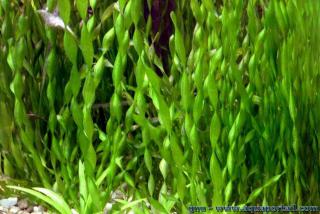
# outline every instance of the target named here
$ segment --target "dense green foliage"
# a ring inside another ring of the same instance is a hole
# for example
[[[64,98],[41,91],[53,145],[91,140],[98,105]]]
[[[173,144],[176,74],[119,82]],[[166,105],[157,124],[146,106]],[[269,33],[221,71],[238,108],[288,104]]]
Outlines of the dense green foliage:
[[[138,213],[158,212],[162,213],[176,211],[186,213],[189,205],[229,205],[233,204],[268,205],[289,204],[320,205],[320,23],[320,0],[244,0],[204,1],[190,0],[163,1],[167,3],[175,2],[174,13],[164,6],[160,8],[158,0],[106,0],[102,1],[92,0],[1,0],[0,13],[0,172],[16,179],[28,179],[31,186],[41,186],[61,194],[70,206],[77,208],[81,213],[92,213],[102,211],[112,192],[126,182],[125,194],[129,200],[118,201],[113,208],[121,212],[131,209]],[[163,20],[157,27],[150,10],[164,15],[157,17]],[[36,189],[50,197],[55,194],[45,189]],[[164,38],[169,32],[170,40]],[[66,208],[62,213],[71,211]]]

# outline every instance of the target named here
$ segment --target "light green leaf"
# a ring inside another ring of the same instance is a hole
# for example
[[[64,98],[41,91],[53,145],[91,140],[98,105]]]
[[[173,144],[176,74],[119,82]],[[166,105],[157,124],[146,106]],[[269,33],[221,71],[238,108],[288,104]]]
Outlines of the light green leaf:
[[[214,149],[216,147],[217,143],[218,140],[220,135],[221,129],[221,124],[219,116],[216,111],[211,121],[210,130],[210,138],[212,149]]]
[[[81,211],[84,208],[87,200],[88,195],[87,184],[85,174],[85,169],[83,164],[80,160],[79,163],[79,187],[80,197],[80,201]]]
[[[92,43],[92,37],[89,32],[87,28],[86,24],[84,24],[81,31],[80,47],[82,51],[82,53],[84,57],[84,59],[88,67],[91,68],[93,60],[94,51]]]
[[[108,51],[113,44],[114,39],[115,35],[115,31],[113,26],[108,32],[104,35],[102,43],[103,50],[104,52]]]
[[[65,24],[68,24],[70,19],[70,13],[71,9],[70,0],[58,0],[58,6],[60,15]]]
[[[78,49],[76,41],[75,41],[73,36],[67,31],[65,31],[64,36],[64,49],[66,53],[67,56],[72,63],[75,64],[77,63],[77,49]]]
[[[217,109],[218,99],[218,92],[217,88],[216,83],[214,80],[213,74],[210,73],[206,79],[205,83],[205,87],[207,90],[208,95],[210,100],[211,105],[215,108],[213,109]]]
[[[148,181],[148,189],[151,196],[153,196],[154,191],[155,187],[155,183],[154,178],[152,174],[150,174]]]
[[[93,135],[94,127],[91,115],[91,109],[84,108],[83,111],[83,122],[84,132],[86,136],[89,140],[90,142],[91,140]]]
[[[94,88],[97,88],[100,82],[103,75],[105,66],[104,58],[102,55],[97,62],[94,67]]]
[[[159,107],[159,119],[161,124],[163,124],[169,134],[171,131],[172,125],[172,121],[171,121],[169,109],[163,97],[159,96],[158,95]]]
[[[151,206],[157,210],[158,212],[165,213],[169,213],[164,207],[163,205],[156,200],[152,198],[149,198],[149,200],[151,204]]]
[[[6,186],[9,188],[21,191],[29,194],[47,203],[53,207],[59,212],[62,214],[70,214],[72,213],[70,209],[59,195],[56,194],[51,191],[46,190],[46,195],[43,194],[39,192],[40,190],[43,191],[45,190],[42,188],[34,188],[37,190],[34,190],[27,188],[15,186]]]
[[[78,94],[81,86],[81,82],[80,75],[77,69],[77,65],[73,65],[71,72],[69,83],[70,83],[73,95],[74,96],[76,97]]]
[[[181,168],[183,164],[184,160],[183,152],[179,144],[178,143],[177,137],[172,133],[172,136],[170,137],[170,141],[168,137],[164,140],[166,141],[169,141],[173,159],[176,164],[178,168]]]
[[[88,5],[88,0],[76,0],[76,5],[80,15],[82,19],[82,20],[86,20]]]
[[[60,210],[64,212],[62,213],[72,213],[70,208],[66,202],[62,197],[62,196],[48,189],[43,188],[39,188],[35,187],[36,188],[32,188],[44,194],[54,200],[55,202],[56,203],[64,209]]]
[[[177,191],[180,198],[182,200],[184,199],[186,187],[186,181],[185,177],[182,172],[178,172],[177,181]]]
[[[232,181],[229,181],[226,187],[225,192],[225,202],[228,203],[231,197],[232,192],[232,188],[233,184],[232,186]]]
[[[149,172],[152,172],[152,158],[149,150],[147,149],[145,149],[144,158],[146,166]]]
[[[186,65],[186,53],[184,45],[184,39],[181,32],[179,28],[179,25],[177,21],[177,18],[174,12],[171,12],[170,16],[174,24],[175,29],[175,33],[174,37],[175,41],[175,49],[181,62],[183,67],[187,66]]]
[[[93,205],[95,209],[96,212],[98,212],[102,210],[104,205],[101,197],[100,196],[101,192],[97,187],[94,181],[93,182],[93,178],[89,178],[87,183],[88,185],[88,191],[92,199],[95,203],[93,203]]]
[[[166,163],[165,159],[163,159],[160,161],[159,168],[161,173],[164,179],[166,179],[167,175],[169,170],[167,162]]]
[[[267,188],[278,181],[284,173],[284,172],[271,178],[266,182],[263,186],[256,189],[251,193],[247,201],[247,204],[253,202],[262,192],[265,188]]]
[[[133,178],[127,173],[125,173],[124,178],[127,184],[132,187],[134,188],[135,186],[135,182]]]
[[[121,211],[123,211],[129,208],[135,207],[136,206],[142,202],[145,202],[146,199],[145,198],[141,198],[141,199],[136,200],[128,203],[127,201],[123,201],[118,199],[115,200],[123,204],[125,204],[125,205],[121,207]]]

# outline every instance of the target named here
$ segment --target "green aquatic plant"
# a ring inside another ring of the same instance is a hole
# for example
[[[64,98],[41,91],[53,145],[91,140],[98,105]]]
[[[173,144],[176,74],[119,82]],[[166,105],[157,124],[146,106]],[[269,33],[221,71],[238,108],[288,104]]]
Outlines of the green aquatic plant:
[[[103,1],[89,0],[0,0],[0,173],[18,180],[28,178],[28,184],[13,183],[13,189],[26,192],[43,200],[60,212],[69,213],[72,207],[82,213],[100,213],[112,199],[112,195],[122,184],[125,197],[114,201],[111,211],[121,213],[130,209],[138,213],[188,213],[188,206],[249,205],[273,205],[284,204],[319,205],[319,183],[320,95],[318,91],[320,84],[320,2],[309,0],[222,0],[174,0],[107,0]],[[42,186],[43,188],[29,189],[33,186]]]

